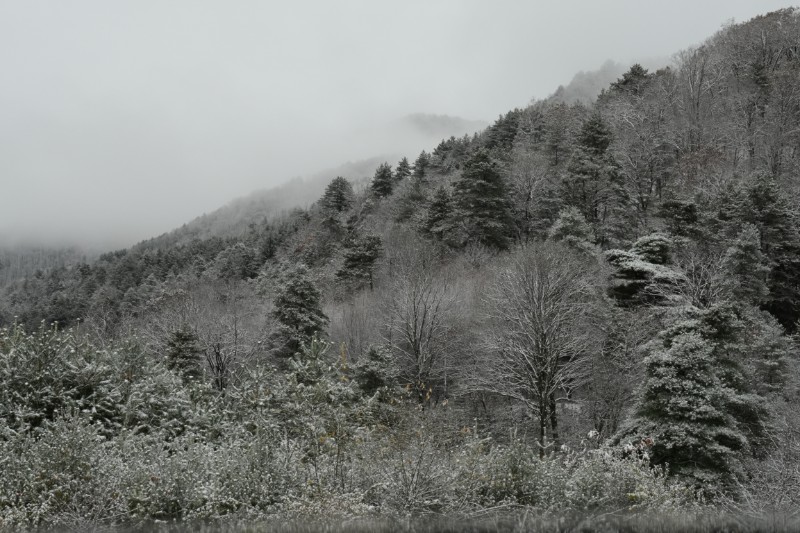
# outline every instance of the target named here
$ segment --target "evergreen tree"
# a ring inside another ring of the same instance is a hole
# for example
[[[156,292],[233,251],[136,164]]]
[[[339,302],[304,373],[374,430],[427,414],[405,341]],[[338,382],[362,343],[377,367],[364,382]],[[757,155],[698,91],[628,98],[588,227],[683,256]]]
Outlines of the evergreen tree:
[[[592,231],[582,214],[576,207],[569,207],[562,210],[549,232],[549,238],[554,241],[558,242],[562,242],[574,249],[584,252],[595,253],[596,247],[592,244],[593,240]]]
[[[467,240],[479,243],[495,249],[506,249],[509,244],[512,220],[510,214],[510,208],[505,192],[505,185],[497,164],[484,149],[474,155],[466,162],[461,177],[454,185],[454,202],[457,208],[457,213],[465,228]]]
[[[439,187],[435,192],[424,219],[421,226],[422,233],[429,235],[439,240],[444,240],[453,229],[452,220],[452,216],[453,210],[450,195],[444,187]]]
[[[419,155],[414,163],[413,174],[414,181],[421,182],[425,179],[427,170],[430,165],[430,155],[423,150]]]
[[[345,252],[343,265],[337,273],[338,278],[358,285],[368,282],[371,291],[373,288],[373,274],[376,262],[382,252],[381,237],[374,235],[365,235],[351,240]]]
[[[772,268],[768,281],[769,295],[763,307],[777,318],[783,326],[793,332],[800,317],[800,215],[771,176],[761,174],[756,176],[733,206],[734,215],[739,221],[753,224],[758,228],[761,244],[761,251],[771,263]]]
[[[608,150],[612,139],[611,131],[600,115],[597,113],[584,123],[578,138],[578,142],[567,169],[567,174],[562,183],[562,198],[565,204],[577,207],[583,214],[587,221],[593,228],[597,244],[603,246],[613,238],[619,236],[624,195],[621,185],[619,169],[612,155]]]
[[[619,79],[611,85],[612,90],[634,95],[638,95],[643,91],[650,76],[647,69],[636,63]]]
[[[743,368],[737,346],[742,333],[740,325],[731,308],[718,307],[702,312],[693,310],[687,319],[677,323],[662,334],[660,340],[653,343],[650,355],[645,358],[645,380],[635,414],[629,428],[622,432],[621,437],[652,438],[651,462],[656,465],[668,465],[670,473],[691,479],[699,486],[711,491],[728,488],[741,473],[741,458],[761,438],[767,413],[763,407],[761,397],[748,391],[749,380]]]
[[[353,190],[349,181],[340,176],[335,178],[331,182],[326,188],[325,192],[320,201],[321,208],[332,213],[340,213],[350,209],[353,201]]]
[[[397,165],[394,176],[395,183],[400,183],[404,181],[411,176],[412,172],[411,166],[407,158],[403,157]]]
[[[723,265],[725,276],[723,282],[728,292],[734,299],[754,305],[758,305],[764,302],[769,293],[766,281],[771,270],[766,264],[766,259],[762,253],[758,228],[751,224],[746,224],[732,245],[727,249],[723,261]]]
[[[365,395],[371,396],[381,389],[395,384],[399,372],[389,351],[379,347],[370,346],[369,350],[360,358],[354,369],[354,376],[357,383]]]
[[[187,380],[196,379],[202,375],[202,371],[200,363],[201,351],[198,344],[199,340],[197,336],[188,325],[184,325],[179,329],[172,333],[167,343],[167,350],[166,355],[168,368],[175,371]]]
[[[383,163],[378,167],[372,180],[371,189],[374,195],[379,198],[390,196],[394,186],[394,181],[391,166],[387,163]]]
[[[272,314],[278,320],[280,327],[277,334],[278,350],[280,354],[290,356],[298,352],[303,345],[309,343],[314,336],[322,333],[328,322],[328,318],[321,309],[321,294],[312,281],[307,267],[302,264],[286,269],[282,275],[281,283],[276,292]]]

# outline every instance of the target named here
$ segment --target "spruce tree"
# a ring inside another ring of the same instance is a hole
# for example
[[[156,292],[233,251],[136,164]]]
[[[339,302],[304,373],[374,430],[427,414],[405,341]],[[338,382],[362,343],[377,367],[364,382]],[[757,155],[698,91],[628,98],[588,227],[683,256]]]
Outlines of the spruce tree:
[[[394,186],[394,181],[391,166],[387,163],[383,163],[378,167],[372,180],[371,189],[374,195],[379,198],[390,196]]]
[[[459,218],[465,228],[467,240],[497,249],[505,249],[509,246],[512,221],[503,178],[496,162],[492,160],[486,150],[480,150],[466,162],[460,179],[456,181],[454,188],[454,200]]]
[[[281,282],[277,289],[272,313],[279,323],[279,328],[277,335],[278,353],[285,356],[290,356],[298,352],[303,345],[308,344],[315,335],[320,335],[328,323],[328,319],[321,309],[321,294],[312,281],[307,266],[300,264],[283,271]]]
[[[400,183],[404,181],[411,176],[412,172],[411,166],[407,158],[403,157],[397,165],[395,170],[394,179],[395,183]]]

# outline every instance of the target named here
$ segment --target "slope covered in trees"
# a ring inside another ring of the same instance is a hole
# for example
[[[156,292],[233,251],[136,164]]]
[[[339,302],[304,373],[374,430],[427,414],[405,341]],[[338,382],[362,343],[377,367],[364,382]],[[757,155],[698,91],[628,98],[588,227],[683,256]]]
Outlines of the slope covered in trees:
[[[630,511],[696,511],[721,506],[747,514],[791,510],[800,505],[797,329],[800,305],[800,18],[795,10],[783,10],[723,29],[703,44],[678,54],[675,65],[651,72],[635,64],[590,104],[551,99],[510,111],[476,136],[445,139],[430,151],[380,163],[371,182],[360,187],[334,174],[316,204],[269,219],[257,218],[238,234],[159,240],[17,282],[3,292],[0,343],[0,443],[4,454],[23,454],[23,461],[0,482],[0,519],[13,524],[65,521],[75,509],[94,516],[144,519],[387,514],[464,514],[523,508],[543,513]],[[87,467],[95,481],[78,482]],[[56,462],[40,461],[56,449]]]

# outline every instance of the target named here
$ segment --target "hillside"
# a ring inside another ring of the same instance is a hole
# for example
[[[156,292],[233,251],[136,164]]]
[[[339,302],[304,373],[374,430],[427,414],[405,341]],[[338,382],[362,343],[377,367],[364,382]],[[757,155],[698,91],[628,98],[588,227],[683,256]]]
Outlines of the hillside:
[[[242,199],[151,241],[16,283],[4,290],[0,310],[0,390],[1,450],[31,449],[24,461],[36,465],[63,435],[86,446],[86,453],[65,463],[113,465],[95,472],[97,487],[120,476],[117,495],[102,504],[134,519],[215,519],[236,516],[479,516],[485,512],[555,516],[654,513],[685,517],[733,511],[752,521],[785,515],[791,528],[800,499],[798,320],[800,301],[800,10],[786,9],[725,27],[706,41],[676,54],[675,64],[651,71],[633,64],[593,99],[553,97],[508,112],[476,135],[450,136],[420,153],[354,164]],[[71,505],[89,507],[89,489],[64,489]],[[433,132],[451,119],[417,117],[412,122]],[[126,453],[134,453],[146,467],[125,467]],[[22,467],[9,475],[21,485],[28,474]],[[43,502],[32,481],[25,497]]]

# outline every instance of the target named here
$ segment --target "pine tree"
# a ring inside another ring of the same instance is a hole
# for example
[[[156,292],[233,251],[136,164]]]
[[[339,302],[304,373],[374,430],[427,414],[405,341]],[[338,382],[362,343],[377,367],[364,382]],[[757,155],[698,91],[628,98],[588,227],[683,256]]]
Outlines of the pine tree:
[[[427,170],[430,165],[430,155],[423,150],[419,155],[416,160],[414,164],[413,175],[414,180],[421,182],[425,179]]]
[[[323,209],[332,213],[340,213],[349,210],[352,205],[353,199],[353,190],[349,181],[339,175],[327,186],[324,194],[319,203]]]
[[[277,336],[278,352],[283,355],[290,356],[298,352],[303,345],[309,343],[314,336],[322,333],[328,322],[328,318],[321,309],[321,294],[312,281],[307,267],[303,263],[285,270],[275,297],[273,315],[278,321],[280,326]]]
[[[391,166],[387,163],[383,163],[378,167],[372,180],[371,189],[374,195],[379,198],[390,196],[394,186],[394,181]]]
[[[457,208],[457,213],[465,228],[468,241],[476,242],[495,249],[506,249],[509,245],[512,221],[510,214],[510,207],[506,196],[504,182],[497,164],[484,149],[474,155],[466,162],[461,177],[454,185],[454,202]]]
[[[575,206],[582,212],[588,223],[592,226],[598,245],[603,246],[620,232],[621,207],[624,203],[624,196],[620,181],[619,168],[608,150],[612,139],[611,131],[599,114],[595,114],[583,124],[578,141],[567,169],[567,174],[562,183],[562,198],[565,204]]]
[[[382,252],[381,237],[374,235],[365,235],[351,240],[345,252],[343,265],[337,273],[337,278],[359,285],[363,283],[368,283],[371,291],[373,288],[373,274],[376,262]]]
[[[452,216],[453,210],[450,195],[444,187],[439,187],[435,192],[433,197],[428,207],[426,215],[421,225],[421,232],[431,236],[439,240],[444,240],[453,229],[452,220]]]
[[[411,165],[406,157],[403,157],[397,165],[395,170],[394,179],[395,183],[400,183],[406,180],[412,173]]]

